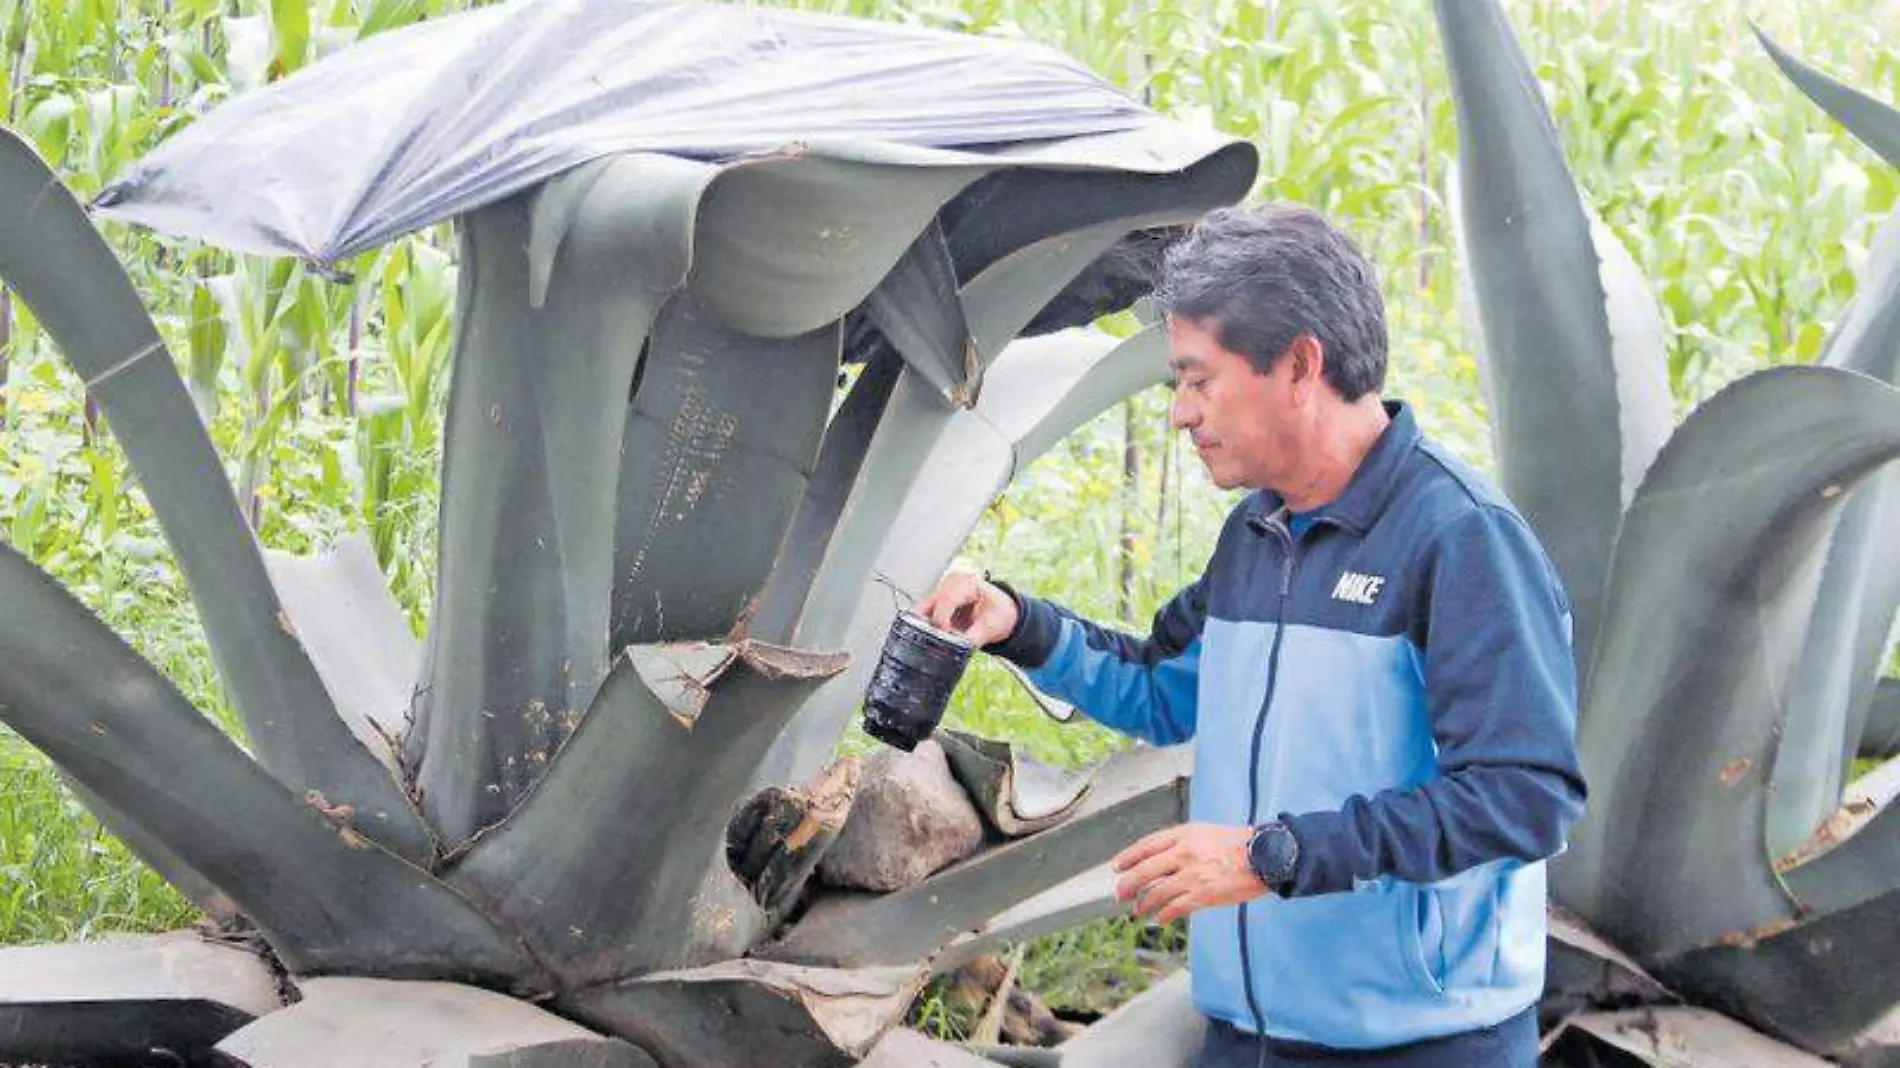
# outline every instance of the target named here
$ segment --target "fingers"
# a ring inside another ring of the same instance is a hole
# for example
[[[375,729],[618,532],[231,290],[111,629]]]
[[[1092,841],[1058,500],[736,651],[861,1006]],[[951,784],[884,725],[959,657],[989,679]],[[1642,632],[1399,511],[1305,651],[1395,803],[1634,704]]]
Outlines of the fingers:
[[[1152,883],[1142,888],[1133,901],[1133,911],[1137,914],[1150,916],[1159,922],[1165,923],[1182,916],[1186,916],[1199,907],[1195,885],[1180,879],[1167,879]]]
[[[965,625],[982,601],[981,578],[969,571],[951,570],[944,575],[933,592],[913,609],[939,629],[957,633],[957,617],[961,614],[965,616]]]
[[[945,574],[933,592],[912,609],[936,628],[961,636],[977,645],[985,645],[1007,638],[1017,625],[1016,603],[1008,595],[973,571],[954,569]]]
[[[1147,835],[1122,851],[1113,858],[1112,865],[1114,871],[1122,872],[1171,847],[1182,832],[1182,824]]]
[[[1116,896],[1122,900],[1136,899],[1147,887],[1179,872],[1183,866],[1181,857],[1170,851],[1150,857],[1123,874],[1116,884]]]

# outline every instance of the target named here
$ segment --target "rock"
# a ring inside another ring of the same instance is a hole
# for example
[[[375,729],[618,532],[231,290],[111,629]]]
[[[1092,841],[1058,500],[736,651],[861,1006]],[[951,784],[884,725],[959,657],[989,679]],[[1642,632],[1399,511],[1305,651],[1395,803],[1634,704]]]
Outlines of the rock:
[[[978,851],[984,835],[981,815],[952,774],[945,753],[937,742],[929,739],[907,754],[895,749],[883,749],[866,760],[856,796],[841,833],[825,855],[819,869],[822,880],[832,886],[886,892],[912,887],[929,875]]]

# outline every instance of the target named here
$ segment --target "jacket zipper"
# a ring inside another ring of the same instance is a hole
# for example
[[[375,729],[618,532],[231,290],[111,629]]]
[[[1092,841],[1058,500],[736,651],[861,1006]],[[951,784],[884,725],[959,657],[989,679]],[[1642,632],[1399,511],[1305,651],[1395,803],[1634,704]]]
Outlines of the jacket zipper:
[[[1277,683],[1278,666],[1286,625],[1295,560],[1295,542],[1285,522],[1283,510],[1269,517],[1265,524],[1280,540],[1284,549],[1275,633],[1269,656],[1267,686],[1252,734],[1249,768],[1249,827],[1259,824],[1259,770],[1265,723],[1271,707]],[[1257,1034],[1265,1038],[1266,1024],[1255,987],[1255,978],[1251,960],[1247,901],[1238,906],[1238,928],[1241,970],[1248,1003]]]

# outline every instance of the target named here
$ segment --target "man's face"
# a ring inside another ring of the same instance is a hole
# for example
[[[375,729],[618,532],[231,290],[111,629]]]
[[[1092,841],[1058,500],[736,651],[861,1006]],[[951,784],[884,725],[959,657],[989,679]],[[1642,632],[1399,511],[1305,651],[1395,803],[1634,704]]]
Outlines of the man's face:
[[[1263,488],[1283,490],[1297,451],[1301,399],[1294,385],[1293,353],[1283,354],[1269,374],[1259,375],[1245,357],[1221,346],[1214,324],[1169,316],[1170,367],[1177,387],[1170,411],[1171,425],[1188,433],[1213,482],[1222,489]]]

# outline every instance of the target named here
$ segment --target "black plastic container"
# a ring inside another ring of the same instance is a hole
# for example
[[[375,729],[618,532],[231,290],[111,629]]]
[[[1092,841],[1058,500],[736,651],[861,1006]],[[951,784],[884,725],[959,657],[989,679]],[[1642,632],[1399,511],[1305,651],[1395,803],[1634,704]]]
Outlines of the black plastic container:
[[[862,723],[867,734],[908,753],[935,731],[974,648],[969,640],[937,628],[918,615],[907,611],[897,614],[865,693]]]

